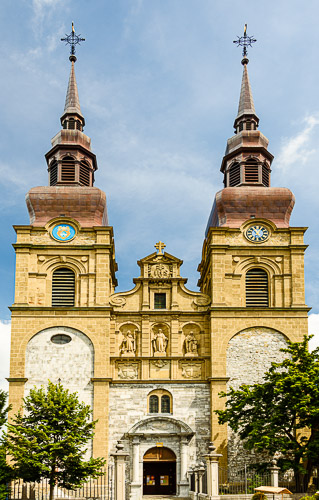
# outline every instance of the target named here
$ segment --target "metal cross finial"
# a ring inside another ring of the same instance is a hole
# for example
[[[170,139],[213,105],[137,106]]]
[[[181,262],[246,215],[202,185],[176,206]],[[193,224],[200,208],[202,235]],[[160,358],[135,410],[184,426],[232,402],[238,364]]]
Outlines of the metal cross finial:
[[[81,42],[86,40],[84,39],[86,38],[81,38],[81,35],[76,35],[74,27],[74,23],[72,21],[72,29],[71,33],[64,38],[60,38],[62,39],[60,40],[66,42],[66,45],[70,44],[70,60],[75,62],[76,61],[75,50],[75,46]]]
[[[160,241],[153,246],[158,250],[158,254],[156,255],[163,255],[163,254],[162,250],[167,246],[162,242]]]
[[[245,24],[244,31],[244,35],[241,37],[237,36],[237,40],[235,40],[232,42],[238,45],[236,46],[242,46],[243,48],[243,53],[242,53],[244,58],[247,58],[248,51],[247,50],[247,46],[252,47],[252,43],[255,43],[257,40],[254,38],[247,35],[247,24]]]

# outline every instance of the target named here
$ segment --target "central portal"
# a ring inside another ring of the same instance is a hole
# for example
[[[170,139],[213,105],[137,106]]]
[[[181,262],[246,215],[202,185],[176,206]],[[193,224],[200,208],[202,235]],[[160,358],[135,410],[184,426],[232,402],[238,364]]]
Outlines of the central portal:
[[[176,495],[176,457],[173,451],[164,447],[154,447],[146,452],[143,458],[143,495]]]

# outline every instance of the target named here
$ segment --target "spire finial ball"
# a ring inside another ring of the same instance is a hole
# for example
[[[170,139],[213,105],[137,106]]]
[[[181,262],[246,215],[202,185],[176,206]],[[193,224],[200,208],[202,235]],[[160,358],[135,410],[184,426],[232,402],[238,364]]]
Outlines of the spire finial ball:
[[[246,57],[244,57],[241,62],[242,65],[247,65],[249,63],[249,59]]]

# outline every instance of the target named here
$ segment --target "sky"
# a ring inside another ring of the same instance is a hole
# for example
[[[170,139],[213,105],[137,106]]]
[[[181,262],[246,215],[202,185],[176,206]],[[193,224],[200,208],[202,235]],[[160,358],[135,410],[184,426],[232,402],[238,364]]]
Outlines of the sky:
[[[233,135],[233,123],[237,113],[242,72],[241,51],[232,41],[243,34],[244,23],[248,24],[248,34],[258,39],[248,53],[250,61],[248,68],[260,129],[269,140],[269,150],[275,157],[272,167],[272,186],[289,187],[297,198],[290,225],[308,227],[304,240],[308,247],[305,260],[306,302],[311,308],[309,332],[315,334],[312,345],[319,345],[318,226],[319,202],[319,52],[317,38],[319,11],[319,0],[308,0],[302,5],[296,0],[150,0],[2,0],[0,4],[0,128],[0,174],[2,243],[0,247],[0,387],[6,387],[5,379],[8,375],[10,316],[9,306],[13,303],[15,234],[12,225],[29,224],[24,194],[35,185],[47,185],[47,171],[44,156],[51,148],[50,140],[59,131],[70,67],[68,47],[59,40],[70,32],[72,20],[77,33],[86,39],[77,50],[76,74],[82,111],[86,121],[85,133],[92,138],[92,147],[98,162],[95,185],[107,193],[109,224],[114,227],[119,291],[131,289],[133,278],[139,275],[136,261],[153,252],[155,242],[165,241],[166,251],[185,261],[180,272],[188,279],[188,288],[197,290],[198,271],[206,224],[216,192],[223,187],[220,166],[228,138]]]

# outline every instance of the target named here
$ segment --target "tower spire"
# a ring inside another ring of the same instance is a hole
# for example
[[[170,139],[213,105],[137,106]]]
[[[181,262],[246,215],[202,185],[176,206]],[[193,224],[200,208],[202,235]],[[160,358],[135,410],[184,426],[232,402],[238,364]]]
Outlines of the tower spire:
[[[64,38],[60,39],[70,46],[70,54],[69,59],[71,63],[71,67],[67,91],[65,103],[64,112],[61,118],[61,123],[64,128],[72,129],[76,128],[82,131],[85,124],[84,118],[81,112],[80,104],[77,86],[75,74],[75,68],[74,66],[77,59],[75,55],[75,46],[86,39],[75,33],[74,23],[72,21],[72,28],[71,33]]]
[[[71,63],[71,67],[68,85],[65,103],[64,112],[61,118],[61,123],[64,128],[77,128],[83,130],[84,124],[85,126],[85,121],[81,111],[79,98],[74,66],[75,62],[73,58],[71,59],[72,56],[70,56]],[[77,127],[69,125],[75,125],[76,123]],[[79,120],[79,123],[76,122]]]
[[[247,24],[245,24],[244,33],[243,37],[238,37],[233,43],[243,47],[243,58],[241,62],[244,67],[243,72],[242,80],[240,97],[237,116],[234,123],[235,132],[237,133],[243,130],[254,130],[258,128],[259,120],[258,116],[256,115],[252,92],[249,79],[247,65],[248,67],[249,60],[247,56],[248,53],[247,48],[257,41],[256,39],[247,35]]]

